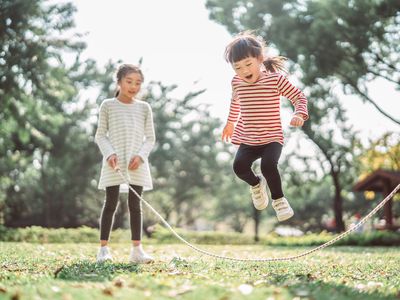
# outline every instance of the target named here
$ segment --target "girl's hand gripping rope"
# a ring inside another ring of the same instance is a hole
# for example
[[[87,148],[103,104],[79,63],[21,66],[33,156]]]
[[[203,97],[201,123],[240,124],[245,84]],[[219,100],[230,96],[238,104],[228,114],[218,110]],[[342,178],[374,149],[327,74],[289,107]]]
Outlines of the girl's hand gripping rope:
[[[117,168],[119,169],[118,165],[118,161],[117,156],[116,154],[114,154],[110,155],[107,159],[107,162],[112,169],[117,170]]]
[[[137,155],[133,157],[132,158],[129,164],[128,168],[129,170],[133,170],[137,169],[140,165],[142,162],[143,164],[143,162],[140,156]]]

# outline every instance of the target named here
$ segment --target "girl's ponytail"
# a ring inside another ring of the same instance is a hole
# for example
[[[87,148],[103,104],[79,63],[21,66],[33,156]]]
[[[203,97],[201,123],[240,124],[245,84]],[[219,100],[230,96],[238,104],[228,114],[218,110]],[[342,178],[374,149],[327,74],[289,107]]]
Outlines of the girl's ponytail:
[[[284,62],[288,59],[286,57],[280,56],[273,56],[275,57],[270,57],[266,59],[263,63],[267,71],[273,73],[277,72],[281,72],[288,73],[288,72],[284,66]]]

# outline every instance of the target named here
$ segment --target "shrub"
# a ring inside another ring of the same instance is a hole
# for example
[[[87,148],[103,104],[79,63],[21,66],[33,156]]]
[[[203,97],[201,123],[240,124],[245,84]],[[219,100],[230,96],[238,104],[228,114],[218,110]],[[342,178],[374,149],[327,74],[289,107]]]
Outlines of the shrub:
[[[0,241],[17,242],[44,243],[97,243],[99,239],[99,230],[96,228],[85,227],[67,229],[63,228],[52,229],[35,226],[23,228],[7,228],[0,225]],[[191,243],[196,244],[210,244],[221,245],[230,244],[235,245],[256,244],[252,235],[230,232],[215,232],[211,231],[205,232],[186,231],[182,229],[175,229],[179,235]],[[400,232],[378,231],[373,231],[360,234],[354,233],[347,236],[343,239],[333,245],[369,246],[400,246]],[[322,232],[318,234],[308,234],[298,237],[283,237],[273,233],[267,235],[261,236],[258,244],[269,246],[306,246],[311,247],[323,244],[335,237],[336,235],[326,232]],[[152,238],[146,239],[146,243],[158,243],[162,244],[181,243],[168,229],[158,225],[155,228]],[[112,232],[111,237],[112,242],[130,242],[130,230],[122,229],[117,229]]]

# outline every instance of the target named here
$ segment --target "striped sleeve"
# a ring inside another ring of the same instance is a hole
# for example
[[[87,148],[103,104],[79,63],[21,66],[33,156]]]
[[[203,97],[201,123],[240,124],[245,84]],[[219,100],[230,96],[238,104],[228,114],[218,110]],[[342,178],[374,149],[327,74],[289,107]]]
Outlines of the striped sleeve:
[[[292,84],[285,76],[281,75],[279,75],[277,82],[277,87],[280,94],[290,100],[295,109],[294,114],[302,114],[304,120],[308,120],[307,99],[300,89],[299,89]]]
[[[232,92],[232,96],[228,118],[228,122],[235,123],[237,122],[240,112],[240,105],[238,99],[234,90]]]
[[[150,106],[151,105],[146,104],[147,111],[146,113],[145,122],[144,133],[145,139],[143,144],[138,154],[142,159],[143,161],[147,160],[150,153],[154,146],[155,142],[155,132],[153,123],[153,119],[152,110]]]
[[[109,140],[107,135],[108,129],[108,113],[107,108],[105,104],[105,102],[103,102],[100,107],[99,112],[98,124],[95,136],[95,141],[99,148],[104,158],[108,158],[111,155],[115,153],[115,151],[112,146]]]

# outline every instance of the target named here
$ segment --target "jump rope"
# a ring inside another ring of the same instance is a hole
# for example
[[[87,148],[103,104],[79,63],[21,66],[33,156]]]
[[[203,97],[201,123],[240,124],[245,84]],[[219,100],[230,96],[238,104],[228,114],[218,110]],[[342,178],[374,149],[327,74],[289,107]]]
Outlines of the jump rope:
[[[244,262],[267,262],[286,261],[290,261],[298,259],[309,255],[325,248],[344,238],[352,232],[356,230],[381,209],[396,193],[400,188],[400,184],[397,185],[390,194],[386,197],[370,212],[351,228],[323,244],[312,249],[296,255],[284,257],[253,258],[240,258],[228,256],[219,255],[202,249],[192,244],[179,235],[165,219],[140,195],[130,186],[129,181],[118,166],[114,169],[121,177],[128,186],[131,191],[151,210],[172,233],[175,237],[192,249],[202,254],[212,257],[225,260],[239,261]]]

